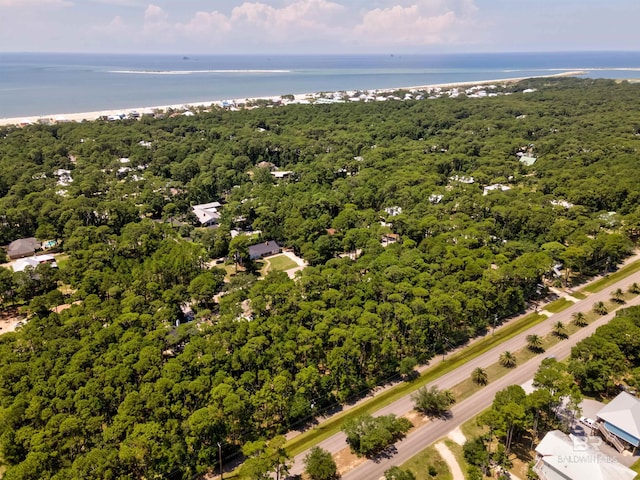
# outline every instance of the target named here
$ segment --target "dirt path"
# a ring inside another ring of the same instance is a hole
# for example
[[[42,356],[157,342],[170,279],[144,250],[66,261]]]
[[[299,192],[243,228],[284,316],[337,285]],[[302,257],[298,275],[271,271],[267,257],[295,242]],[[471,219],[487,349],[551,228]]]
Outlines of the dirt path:
[[[434,446],[443,459],[448,466],[454,480],[465,480],[465,477],[454,455],[451,451],[443,442],[439,442]]]

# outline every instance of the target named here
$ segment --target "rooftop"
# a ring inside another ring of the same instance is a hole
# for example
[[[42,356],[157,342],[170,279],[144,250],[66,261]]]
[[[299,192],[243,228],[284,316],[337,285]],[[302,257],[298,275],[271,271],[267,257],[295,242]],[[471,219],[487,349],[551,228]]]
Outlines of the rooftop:
[[[619,428],[632,435],[636,438],[640,438],[640,401],[634,396],[626,392],[622,392],[597,413],[597,417]]]

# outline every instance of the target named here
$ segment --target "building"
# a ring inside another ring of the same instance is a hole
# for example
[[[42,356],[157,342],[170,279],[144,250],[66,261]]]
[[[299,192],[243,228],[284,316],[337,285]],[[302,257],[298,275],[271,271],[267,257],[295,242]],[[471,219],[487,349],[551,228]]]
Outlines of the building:
[[[192,206],[192,210],[200,222],[201,226],[209,226],[214,225],[218,223],[220,219],[220,214],[217,209],[221,207],[221,205],[219,202],[211,202],[209,203],[196,205]]]
[[[400,235],[395,233],[387,233],[382,236],[382,243],[381,241],[382,246],[386,246],[399,242],[400,238]]]
[[[8,248],[7,253],[9,259],[15,259],[33,256],[37,250],[41,247],[40,243],[33,236],[28,238],[20,239],[11,242]]]
[[[12,267],[14,272],[24,271],[27,267],[31,267],[35,269],[39,264],[47,263],[51,265],[51,267],[57,268],[57,264],[53,255],[49,254],[45,254],[43,255],[35,256],[24,258],[19,259],[12,263]]]
[[[276,171],[272,171],[270,172],[273,177],[277,179],[283,179],[291,177],[293,175],[293,171],[282,171],[278,170]]]
[[[521,155],[523,156],[520,156],[519,161],[527,166],[532,166],[536,161],[537,159],[538,158],[525,155]]]
[[[627,448],[632,449],[634,453],[640,445],[640,401],[634,396],[626,392],[622,392],[605,406],[596,414],[597,418],[596,424],[594,430],[601,434],[606,441],[614,446],[620,451]]]
[[[403,210],[402,207],[398,206],[391,206],[393,207],[388,207],[384,208],[384,210],[388,215],[393,217],[401,214]]]
[[[597,445],[589,443],[588,437],[576,437],[572,435],[567,435],[560,431],[556,430],[547,433],[535,450],[537,455],[534,470],[541,480],[629,480],[636,478],[636,473],[613,458],[598,450]]]
[[[251,260],[256,260],[268,256],[277,254],[281,252],[281,248],[276,241],[268,241],[255,245],[249,246],[249,256]]]
[[[511,189],[509,186],[500,184],[495,184],[483,187],[483,196],[486,196],[489,192],[494,191],[507,191]]]

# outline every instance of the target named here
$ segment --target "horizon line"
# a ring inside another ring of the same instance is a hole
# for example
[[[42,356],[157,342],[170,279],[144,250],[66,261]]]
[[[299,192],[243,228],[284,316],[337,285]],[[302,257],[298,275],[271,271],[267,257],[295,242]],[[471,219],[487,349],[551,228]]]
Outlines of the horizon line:
[[[381,56],[431,56],[470,55],[489,55],[494,54],[498,55],[511,54],[558,54],[581,53],[640,53],[640,49],[607,49],[597,50],[590,49],[586,50],[513,50],[497,51],[493,50],[485,51],[428,52],[394,52],[390,51],[384,52],[342,52],[338,53],[326,52],[315,52],[311,53],[299,52],[269,52],[253,53],[247,52],[225,53],[197,53],[185,51],[181,52],[120,52],[60,51],[33,50],[0,52],[0,57],[4,54],[58,54],[81,55],[128,55],[137,56],[141,55],[160,56],[181,56],[185,57],[192,56],[353,56],[357,55],[364,56],[370,55]]]

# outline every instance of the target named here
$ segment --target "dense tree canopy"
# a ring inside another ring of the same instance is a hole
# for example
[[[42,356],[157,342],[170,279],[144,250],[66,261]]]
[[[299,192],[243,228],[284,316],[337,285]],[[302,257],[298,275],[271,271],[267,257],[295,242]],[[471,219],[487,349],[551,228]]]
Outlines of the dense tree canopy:
[[[487,329],[492,323],[522,310],[527,301],[537,297],[542,279],[559,263],[565,265],[566,281],[614,267],[640,236],[639,182],[640,113],[637,103],[639,85],[600,80],[538,79],[508,87],[512,95],[415,101],[292,106],[231,112],[219,109],[197,115],[130,121],[7,127],[0,130],[0,244],[31,235],[60,242],[59,270],[44,266],[13,273],[0,267],[1,307],[27,306],[33,316],[18,332],[0,335],[0,455],[8,467],[5,478],[180,478],[217,468],[219,441],[224,456],[244,451],[258,465],[270,443],[256,444],[378,385]],[[297,252],[311,264],[294,280],[278,271],[257,282],[245,237],[230,233],[248,225]],[[223,202],[219,228],[200,229],[190,206],[211,201]],[[240,273],[231,276],[211,266],[211,259],[229,255]],[[603,359],[585,355],[585,368],[614,369]],[[278,179],[269,173],[272,168],[294,172],[290,178]],[[538,157],[532,167],[519,162],[518,153]],[[482,190],[493,184],[509,185],[510,190]],[[71,307],[55,313],[49,309],[64,302]],[[527,87],[538,88],[534,94],[521,94]]]

